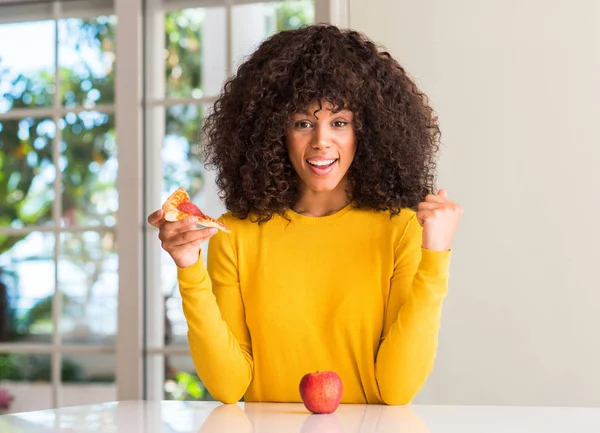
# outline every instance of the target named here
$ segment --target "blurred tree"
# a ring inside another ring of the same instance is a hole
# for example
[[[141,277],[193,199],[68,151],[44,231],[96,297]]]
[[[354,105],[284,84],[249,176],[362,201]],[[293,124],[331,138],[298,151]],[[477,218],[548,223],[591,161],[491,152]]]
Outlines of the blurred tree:
[[[114,139],[114,117],[106,114],[91,112],[78,115],[70,113],[56,125],[51,119],[30,117],[0,122],[0,226],[21,227],[31,225],[46,225],[52,222],[52,205],[55,199],[53,188],[56,168],[52,165],[53,147],[52,142],[59,129],[61,134],[60,159],[59,164],[63,179],[62,212],[66,219],[75,219],[76,212],[80,223],[103,224],[102,213],[98,207],[98,196],[108,189],[114,189],[114,179],[103,180],[97,175],[99,168],[116,155]],[[7,84],[9,90],[0,96],[7,103],[9,109],[21,109],[43,106],[49,98],[60,97],[66,107],[89,106],[103,95],[103,99],[113,100],[114,96],[114,58],[110,69],[100,74],[84,61],[76,68],[59,67],[62,88],[55,92],[53,74],[46,71],[35,72],[27,75],[11,73],[0,60],[0,83]],[[98,57],[105,57],[105,50],[114,46],[114,21],[102,17],[94,20],[64,20],[65,43],[73,50],[97,50]],[[0,235],[0,254],[11,248],[21,237]]]
[[[279,2],[274,4],[277,24],[275,31],[289,30],[298,28],[304,25],[308,25],[314,23],[314,2],[310,1],[288,1],[284,2]]]
[[[51,360],[49,355],[16,354],[10,355],[0,355],[0,381],[8,380],[13,381],[51,382]],[[76,382],[86,380],[82,367],[70,359],[62,359],[61,366],[61,378],[62,382]],[[99,381],[114,381],[113,377],[100,379]]]
[[[117,201],[114,183],[116,172],[116,147],[114,137],[114,116],[92,111],[77,114],[69,113],[55,125],[53,119],[28,117],[17,120],[0,121],[0,227],[21,227],[51,224],[53,219],[53,204],[56,198],[53,186],[57,170],[52,161],[54,150],[53,141],[60,132],[59,166],[62,176],[62,217],[65,224],[113,225]],[[92,107],[97,103],[111,103],[114,99],[114,56],[115,20],[109,16],[90,20],[67,19],[59,22],[60,47],[76,58],[75,64],[63,65],[59,68],[60,88],[57,92],[54,86],[54,74],[47,71],[38,71],[16,74],[0,62],[0,85],[6,90],[0,97],[6,109],[21,109],[52,106],[51,99],[59,97],[64,107]],[[11,326],[11,335],[4,335],[5,339],[14,340],[29,332],[31,326],[45,324],[51,317],[52,297],[40,299],[24,316],[12,318],[11,323],[19,324],[18,330]],[[86,248],[74,250],[65,242],[62,253],[83,269],[94,267],[90,275],[99,275],[104,257],[95,255]],[[6,298],[12,292],[12,299],[7,299],[1,313],[14,316],[14,306],[19,295],[18,287],[9,288],[4,284]],[[0,234],[0,255],[25,238],[28,234],[10,236]],[[92,293],[89,289],[87,301]],[[44,327],[51,329],[52,323]]]

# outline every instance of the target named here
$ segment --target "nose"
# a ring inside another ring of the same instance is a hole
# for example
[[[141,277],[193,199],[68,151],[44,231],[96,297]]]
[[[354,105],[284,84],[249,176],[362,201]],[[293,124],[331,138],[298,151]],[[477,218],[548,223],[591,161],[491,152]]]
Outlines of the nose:
[[[332,146],[331,137],[328,129],[326,124],[322,123],[315,128],[315,132],[312,143],[312,147],[315,149],[326,149]]]

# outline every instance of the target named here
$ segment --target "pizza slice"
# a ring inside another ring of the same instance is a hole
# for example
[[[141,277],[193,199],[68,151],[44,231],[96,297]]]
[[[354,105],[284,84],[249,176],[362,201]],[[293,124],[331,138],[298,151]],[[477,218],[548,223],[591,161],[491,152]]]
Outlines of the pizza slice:
[[[196,216],[198,219],[198,224],[207,227],[213,227],[228,233],[232,233],[229,227],[217,220],[204,214],[195,204],[191,202],[190,198],[186,190],[182,187],[180,187],[169,196],[162,207],[165,220],[170,221],[177,221],[185,218],[189,216]]]

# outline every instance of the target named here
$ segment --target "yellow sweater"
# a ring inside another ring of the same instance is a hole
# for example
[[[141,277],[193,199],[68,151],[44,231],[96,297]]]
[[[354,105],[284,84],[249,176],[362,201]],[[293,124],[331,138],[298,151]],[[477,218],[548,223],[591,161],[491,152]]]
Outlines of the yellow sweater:
[[[433,367],[443,299],[447,292],[448,271],[451,252],[436,252],[422,248],[422,231],[414,211],[404,208],[399,216],[390,219],[389,213],[356,209],[348,206],[335,214],[323,217],[308,217],[289,211],[290,223],[279,215],[261,225],[226,214],[220,218],[233,230],[231,234],[219,233],[210,240],[208,251],[208,273],[202,259],[188,269],[177,268],[192,357],[199,376],[213,397],[225,403],[234,403],[244,396],[246,401],[300,402],[299,384],[303,375],[309,372],[331,370],[339,374],[343,383],[342,403],[408,404],[421,388]]]

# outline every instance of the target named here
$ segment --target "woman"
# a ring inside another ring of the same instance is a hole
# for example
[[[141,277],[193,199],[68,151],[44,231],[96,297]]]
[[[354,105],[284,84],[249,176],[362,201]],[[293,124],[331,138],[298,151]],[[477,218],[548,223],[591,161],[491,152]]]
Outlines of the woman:
[[[166,223],[160,210],[147,217],[149,222],[158,228],[162,246],[176,262],[192,357],[198,374],[213,397],[228,404],[245,397],[245,401],[300,401],[298,385],[304,373],[333,369],[343,379],[343,403],[409,404],[433,368],[443,299],[446,295],[451,242],[463,210],[448,198],[444,190],[434,194],[434,158],[439,146],[439,128],[425,97],[393,58],[359,33],[322,25],[282,32],[265,41],[226,85],[205,125],[207,162],[217,169],[217,181],[229,212],[220,218],[233,232],[215,234],[216,229],[197,230],[194,219]],[[206,270],[199,252],[200,244],[212,236],[208,250]]]

